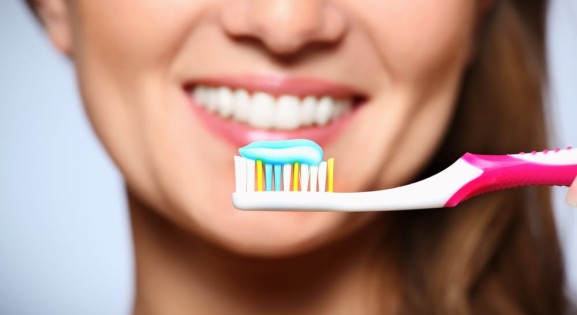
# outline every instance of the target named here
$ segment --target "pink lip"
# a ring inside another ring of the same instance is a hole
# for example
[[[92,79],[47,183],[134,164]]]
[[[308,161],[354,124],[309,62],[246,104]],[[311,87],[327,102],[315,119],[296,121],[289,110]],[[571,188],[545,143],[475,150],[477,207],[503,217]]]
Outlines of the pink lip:
[[[261,91],[275,96],[286,95],[292,95],[302,97],[311,95],[318,96],[329,95],[338,98],[363,97],[362,93],[345,85],[312,78],[300,78],[281,76],[246,75],[246,76],[211,77],[200,80],[195,80],[186,84],[189,86],[199,85],[218,86],[225,86],[238,89],[244,89],[250,92]]]
[[[244,89],[250,92],[258,91],[268,93],[276,96],[281,95],[293,95],[301,97],[311,95],[317,96],[328,95],[337,98],[348,98],[361,99],[365,97],[351,88],[341,85],[314,79],[260,76],[245,76],[241,77],[230,77],[210,78],[189,82],[184,89],[193,111],[207,127],[212,132],[236,146],[243,146],[253,141],[299,139],[309,139],[316,142],[320,145],[324,145],[336,136],[353,117],[355,110],[343,117],[324,126],[300,128],[292,131],[269,130],[259,129],[221,117],[206,110],[197,103],[190,93],[190,87],[197,85],[224,86],[236,89]]]

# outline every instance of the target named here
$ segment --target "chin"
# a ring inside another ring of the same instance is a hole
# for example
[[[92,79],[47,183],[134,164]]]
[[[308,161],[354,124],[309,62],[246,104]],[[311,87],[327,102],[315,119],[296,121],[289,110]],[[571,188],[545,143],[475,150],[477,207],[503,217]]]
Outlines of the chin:
[[[252,257],[271,258],[280,258],[305,254],[335,242],[356,231],[369,221],[369,215],[360,214],[354,215],[342,213],[318,212],[254,212],[242,211],[229,207],[223,207],[217,211],[213,211],[198,219],[199,228],[197,232],[212,244],[239,255]]]

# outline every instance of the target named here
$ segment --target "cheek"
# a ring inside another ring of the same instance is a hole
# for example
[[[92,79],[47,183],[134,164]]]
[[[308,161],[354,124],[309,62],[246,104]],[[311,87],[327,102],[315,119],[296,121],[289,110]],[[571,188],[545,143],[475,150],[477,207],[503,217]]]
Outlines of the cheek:
[[[147,1],[129,0],[125,1],[105,0],[100,1],[80,0],[75,2],[74,16],[77,28],[75,42],[81,45],[76,49],[89,51],[94,54],[98,54],[111,65],[115,65],[119,69],[126,69],[146,63],[161,65],[166,65],[178,51],[180,46],[190,30],[200,19],[204,1]]]
[[[380,151],[375,150],[373,165],[379,165],[380,169],[374,166],[372,174],[379,174],[375,184],[377,188],[396,186],[410,181],[430,158],[440,142],[447,127],[455,104],[455,98],[458,94],[462,75],[469,59],[475,24],[475,1],[459,0],[412,0],[410,1],[374,1],[374,6],[367,5],[366,1],[350,2],[351,10],[356,10],[357,20],[364,28],[377,53],[386,77],[385,87],[377,91],[374,102],[378,105],[366,110],[371,112],[367,120],[373,121],[373,128],[365,134],[380,143],[388,143],[380,146]]]
[[[381,60],[393,82],[414,82],[418,84],[430,84],[435,76],[452,68],[460,68],[469,55],[471,37],[473,30],[475,14],[475,2],[466,0],[415,0],[413,1],[387,1],[377,4],[380,8],[369,10],[365,8],[363,12],[368,28],[372,30],[372,39],[380,53]]]
[[[165,124],[170,116],[177,116],[174,112],[181,96],[179,88],[168,74],[171,62],[189,29],[198,19],[200,1],[153,1],[79,0],[71,2],[74,38],[73,57],[84,104],[94,128],[102,142],[125,176],[129,186],[141,195],[155,197],[150,192],[156,190],[154,176],[149,170],[156,157],[151,154],[150,148],[155,146],[167,132]]]

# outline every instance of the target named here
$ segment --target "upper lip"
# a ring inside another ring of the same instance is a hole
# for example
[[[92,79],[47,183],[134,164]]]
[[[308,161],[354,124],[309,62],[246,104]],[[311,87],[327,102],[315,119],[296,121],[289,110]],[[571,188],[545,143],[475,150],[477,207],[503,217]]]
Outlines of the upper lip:
[[[283,95],[291,95],[299,97],[314,96],[330,96],[336,98],[347,98],[358,99],[365,98],[365,94],[356,89],[346,85],[315,78],[305,78],[282,76],[244,75],[242,76],[220,76],[208,77],[189,81],[186,85],[189,88],[199,85],[218,86],[224,86],[235,89],[244,89],[250,92],[263,92],[277,97]]]

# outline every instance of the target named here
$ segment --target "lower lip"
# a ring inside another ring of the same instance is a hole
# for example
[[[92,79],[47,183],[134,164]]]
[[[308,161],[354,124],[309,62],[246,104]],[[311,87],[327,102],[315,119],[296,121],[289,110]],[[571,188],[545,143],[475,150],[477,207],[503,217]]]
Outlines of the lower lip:
[[[256,129],[247,125],[223,118],[207,111],[202,107],[192,98],[188,92],[185,92],[190,102],[191,107],[193,111],[207,127],[207,128],[220,137],[236,146],[242,146],[255,141],[285,140],[292,139],[308,139],[313,141],[322,146],[333,140],[351,119],[354,113],[354,110],[342,117],[322,127],[308,127],[290,131],[284,131]]]

